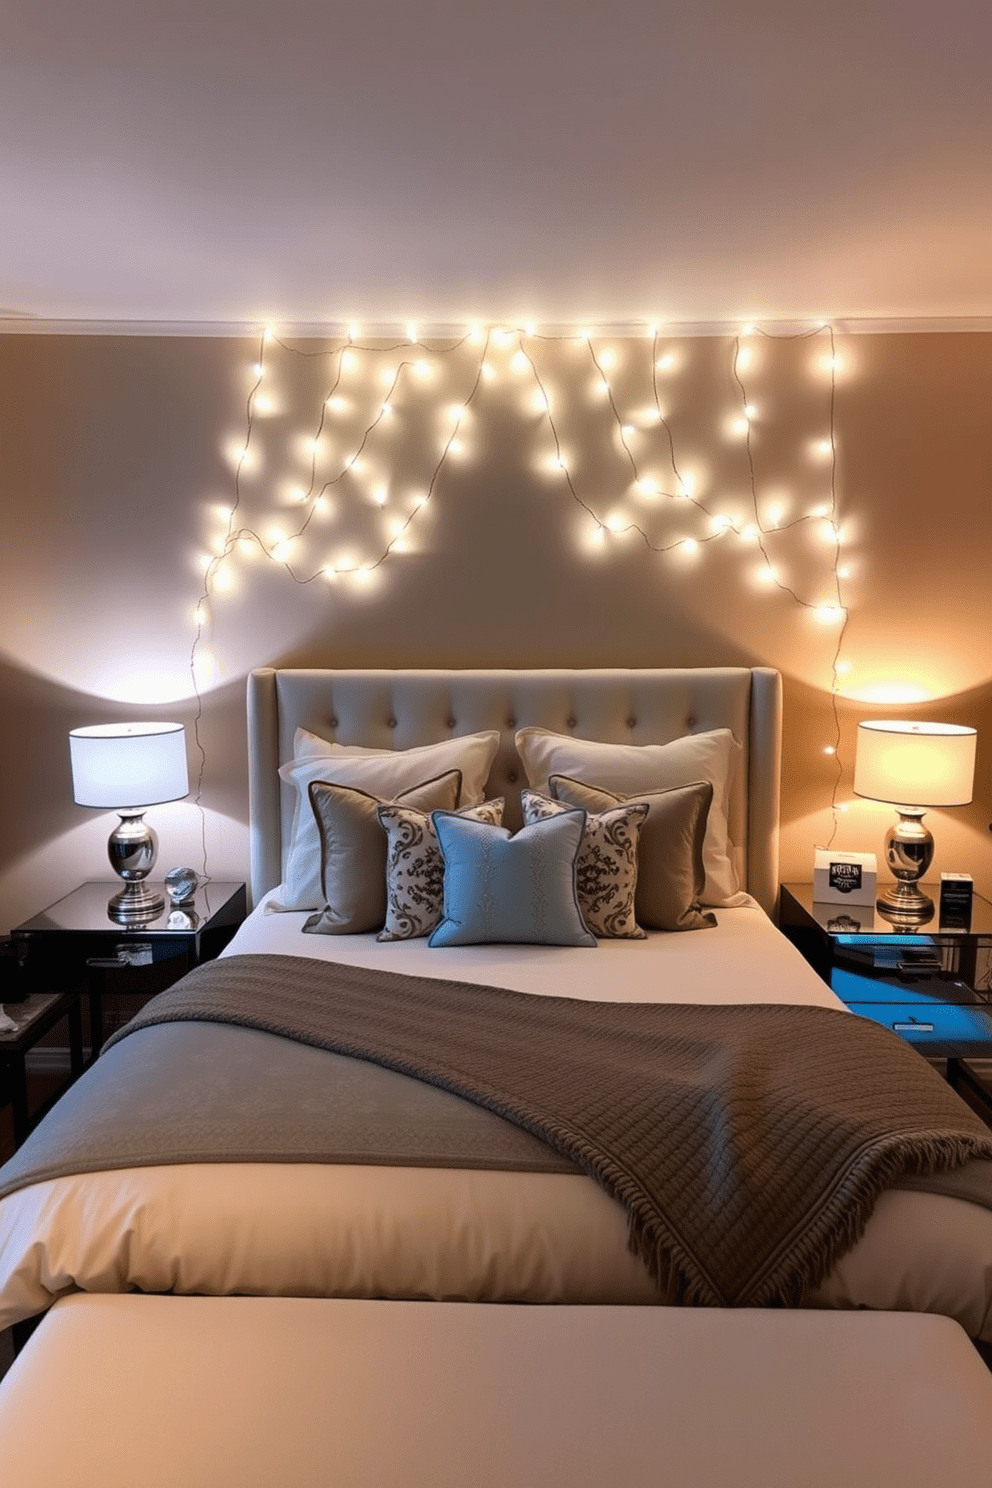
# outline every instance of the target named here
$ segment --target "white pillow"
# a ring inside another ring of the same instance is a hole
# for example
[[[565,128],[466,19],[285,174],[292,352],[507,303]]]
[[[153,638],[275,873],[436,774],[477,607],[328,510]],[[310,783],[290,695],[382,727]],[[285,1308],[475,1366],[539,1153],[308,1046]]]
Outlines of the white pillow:
[[[284,881],[267,900],[266,912],[312,910],[323,908],[323,897],[320,880],[321,856],[319,833],[307,791],[312,780],[356,788],[385,800],[392,800],[403,791],[453,769],[461,770],[462,782],[457,808],[480,803],[500,739],[496,730],[455,737],[445,741],[404,750],[373,750],[330,743],[300,728],[294,736],[294,760],[279,767],[280,776],[298,791],[289,845],[284,858]]]
[[[728,819],[730,791],[742,751],[728,728],[683,736],[663,745],[627,745],[591,741],[531,726],[518,731],[514,738],[531,788],[549,795],[549,776],[559,774],[630,797],[638,792],[684,786],[701,781],[711,781],[714,791],[703,847],[705,882],[701,902],[709,906],[730,907],[751,902],[740,886],[732,858]]]

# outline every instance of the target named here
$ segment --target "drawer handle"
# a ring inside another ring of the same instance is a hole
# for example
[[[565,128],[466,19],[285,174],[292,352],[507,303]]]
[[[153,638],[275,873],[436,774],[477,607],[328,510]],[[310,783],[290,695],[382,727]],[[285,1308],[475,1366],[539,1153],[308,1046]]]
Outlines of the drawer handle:
[[[931,1022],[923,1022],[912,1020],[907,1022],[896,1022],[891,1025],[892,1029],[897,1032],[910,1031],[914,1031],[933,1032],[935,1025]]]

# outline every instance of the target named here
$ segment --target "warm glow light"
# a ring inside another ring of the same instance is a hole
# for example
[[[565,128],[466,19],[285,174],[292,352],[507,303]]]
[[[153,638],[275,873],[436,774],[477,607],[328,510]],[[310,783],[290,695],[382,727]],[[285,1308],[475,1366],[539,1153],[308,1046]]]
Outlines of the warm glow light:
[[[564,477],[557,495],[574,499],[583,513],[576,536],[598,551],[610,551],[609,536],[635,532],[648,549],[671,560],[698,554],[720,537],[724,563],[737,553],[727,534],[762,547],[744,560],[746,571],[766,560],[751,576],[826,625],[846,618],[837,587],[848,571],[836,562],[842,535],[837,521],[832,474],[806,464],[804,484],[769,486],[739,443],[727,445],[708,467],[703,428],[668,427],[659,401],[660,374],[684,371],[687,351],[679,342],[660,348],[657,323],[616,338],[593,323],[540,339],[572,344],[552,383],[553,403],[522,340],[537,333],[533,324],[516,319],[494,327],[469,321],[461,334],[406,323],[411,352],[395,343],[357,347],[360,325],[342,320],[348,340],[306,350],[278,342],[265,350],[265,385],[249,391],[245,440],[228,454],[239,475],[266,456],[277,461],[272,479],[236,482],[234,509],[219,516],[225,532],[206,576],[208,593],[249,571],[217,560],[235,549],[283,563],[295,583],[347,573],[363,583],[386,568],[385,559],[426,538],[419,512],[457,458],[479,453],[464,433],[501,397],[506,411],[534,411],[535,468]],[[724,415],[746,439],[755,419],[777,414],[762,383],[742,387],[740,401]],[[405,464],[427,492],[399,498],[389,479],[398,470],[388,420],[395,402],[403,422]],[[280,370],[305,354],[328,378],[318,383],[309,431],[297,374],[281,389]],[[767,358],[750,324],[731,340],[730,377]],[[355,547],[355,556],[318,561],[313,544],[326,541],[330,523],[316,514],[331,509],[336,533]],[[678,495],[698,505],[684,525],[695,537],[674,532],[670,497]],[[252,416],[275,412],[294,417],[287,461],[283,426],[260,420],[253,434]],[[799,454],[833,455],[832,438],[802,439]],[[435,380],[437,387],[405,398],[404,376]],[[810,518],[822,542],[802,543],[801,524]],[[358,516],[373,505],[387,513],[380,524]],[[594,419],[581,406],[590,392],[599,401]],[[787,584],[780,579],[770,557],[787,562]],[[857,522],[845,515],[843,538],[849,544]],[[493,391],[476,402],[479,385],[497,378]],[[276,534],[266,527],[270,516],[286,519]],[[817,597],[837,589],[837,603],[820,604]],[[512,390],[497,381],[508,372],[515,374]],[[835,372],[840,359],[813,362]],[[672,405],[668,376],[663,402]],[[262,377],[262,358],[252,370]]]

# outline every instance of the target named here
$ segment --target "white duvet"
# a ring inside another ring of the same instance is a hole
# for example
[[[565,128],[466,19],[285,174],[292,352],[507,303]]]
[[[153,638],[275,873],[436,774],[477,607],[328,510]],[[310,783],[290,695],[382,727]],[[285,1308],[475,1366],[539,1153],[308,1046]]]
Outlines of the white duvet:
[[[189,1165],[119,1170],[49,1180],[0,1200],[0,1329],[43,1309],[72,1290],[452,1299],[483,1301],[654,1303],[658,1299],[642,1265],[627,1251],[624,1213],[589,1177],[568,1174],[262,1163]],[[496,946],[430,950],[424,941],[378,944],[373,936],[329,937],[302,934],[303,914],[265,914],[263,904],[244,923],[225,954],[272,952],[334,959],[422,975],[489,983],[526,992],[619,1001],[841,1005],[757,907],[718,911],[718,929],[684,934],[653,934],[645,941],[601,941],[596,949]],[[882,1197],[864,1235],[810,1300],[811,1305],[925,1311],[951,1315],[973,1336],[992,1341],[992,1212],[953,1198],[893,1190]]]

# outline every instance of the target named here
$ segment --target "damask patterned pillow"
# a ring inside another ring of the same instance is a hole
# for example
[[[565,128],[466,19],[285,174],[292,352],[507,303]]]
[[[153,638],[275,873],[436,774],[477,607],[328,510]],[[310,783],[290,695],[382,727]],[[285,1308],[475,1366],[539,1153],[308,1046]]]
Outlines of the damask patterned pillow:
[[[641,827],[649,809],[646,803],[631,802],[594,814],[589,812],[576,867],[576,880],[579,906],[586,925],[599,938],[645,938],[646,932],[636,923],[634,906],[637,880],[638,845]],[[527,824],[559,814],[570,807],[532,790],[523,790],[521,796],[524,818]]]
[[[430,813],[395,803],[379,806],[378,817],[387,837],[386,860],[386,914],[384,927],[376,938],[382,942],[420,937],[430,934],[440,921],[443,911],[444,862]],[[460,811],[458,815],[493,825],[502,825],[504,801],[501,797]]]

